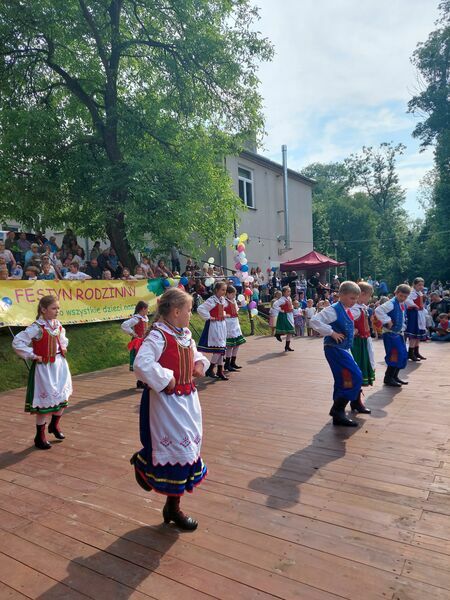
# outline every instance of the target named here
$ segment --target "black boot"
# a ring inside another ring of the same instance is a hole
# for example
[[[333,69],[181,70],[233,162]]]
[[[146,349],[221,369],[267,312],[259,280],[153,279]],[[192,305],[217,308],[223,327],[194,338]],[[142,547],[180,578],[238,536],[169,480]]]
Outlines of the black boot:
[[[233,356],[231,358],[230,366],[232,366],[234,370],[238,370],[242,368],[242,367],[237,365],[236,362],[236,358],[237,357]]]
[[[415,352],[415,348],[409,348],[408,351],[408,359],[414,362],[419,362],[420,360],[420,358],[416,357]]]
[[[151,491],[152,489],[151,487],[146,480],[141,474],[139,470],[137,469],[136,465],[138,452],[137,452],[131,457],[130,461],[130,465],[131,464],[134,466],[135,476],[136,481],[140,487],[146,491]]]
[[[224,369],[225,371],[232,372],[237,371],[237,367],[233,366],[231,357],[227,357],[225,360]]]
[[[229,378],[224,374],[222,365],[218,365],[217,370],[217,378],[221,379],[222,380],[229,380]]]
[[[290,347],[290,341],[286,341],[285,346],[285,352],[291,352],[295,350]]]
[[[352,411],[363,414],[371,414],[371,410],[365,406],[362,400],[362,390],[360,390],[357,400],[354,401],[350,403],[351,409]]]
[[[390,387],[401,387],[401,385],[395,378],[395,374],[396,370],[395,367],[388,366],[386,370],[385,376],[384,379],[384,384]]]
[[[333,425],[352,427],[357,427],[358,423],[348,418],[345,413],[345,407],[348,401],[345,399],[341,398],[334,401],[333,405],[329,413],[333,420]]]
[[[217,375],[215,374],[214,369],[215,365],[211,363],[209,367],[205,373],[205,376],[208,377],[215,379],[217,379]]]
[[[50,433],[54,434],[57,439],[61,440],[65,439],[65,436],[61,431],[59,427],[59,422],[61,418],[61,416],[52,415],[51,423],[49,424],[48,429],[48,433]]]
[[[414,353],[415,357],[419,360],[427,360],[427,358],[423,356],[419,353],[419,346],[416,346],[414,349]]]
[[[399,378],[399,373],[400,369],[396,368],[395,370],[394,377],[395,380],[402,385],[408,385],[409,382],[407,381],[405,381]]]
[[[276,334],[275,337],[277,340],[277,341],[282,342],[282,339],[280,334]]]
[[[36,425],[36,435],[34,439],[34,443],[36,448],[45,450],[51,448],[51,445],[46,438],[45,431],[45,423],[41,425]]]
[[[136,386],[137,389],[143,389],[145,388],[145,384],[140,380],[138,380]]]
[[[163,509],[163,515],[164,523],[168,524],[172,521],[181,529],[188,531],[194,531],[198,526],[198,522],[190,516],[184,514],[180,509],[180,497],[168,496],[166,503]]]

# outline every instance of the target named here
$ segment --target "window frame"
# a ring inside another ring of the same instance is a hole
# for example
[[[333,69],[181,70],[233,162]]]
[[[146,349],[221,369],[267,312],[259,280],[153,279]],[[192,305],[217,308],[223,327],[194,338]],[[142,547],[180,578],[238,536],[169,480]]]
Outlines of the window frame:
[[[238,164],[238,194],[241,200],[247,208],[255,210],[256,209],[255,205],[254,182],[254,170],[246,166]],[[251,186],[251,195],[252,203],[253,204],[249,205],[247,195],[247,185]],[[239,188],[242,181],[243,185],[244,198],[241,197]],[[250,174],[250,178],[240,174],[241,170],[248,172]]]

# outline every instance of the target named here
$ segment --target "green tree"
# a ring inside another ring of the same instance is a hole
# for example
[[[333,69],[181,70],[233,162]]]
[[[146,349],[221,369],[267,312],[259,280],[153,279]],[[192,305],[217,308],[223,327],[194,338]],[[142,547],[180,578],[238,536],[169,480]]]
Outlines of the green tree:
[[[240,202],[230,190],[230,181],[221,161],[224,155],[238,151],[245,136],[262,130],[261,100],[257,90],[256,63],[271,58],[272,46],[252,28],[258,14],[247,0],[32,0],[10,0],[0,6],[0,211],[5,215],[25,222],[53,227],[69,224],[88,236],[107,235],[123,262],[133,264],[132,247],[142,242],[144,235],[149,233],[155,246],[167,247],[174,243],[189,249],[203,237],[205,244],[222,242],[231,230]]]
[[[420,75],[421,90],[409,101],[408,111],[423,118],[417,125],[412,134],[420,140],[423,149],[431,145],[435,146],[435,164],[436,174],[432,192],[421,236],[422,242],[422,264],[428,274],[450,280],[450,250],[448,242],[450,217],[450,0],[439,3],[440,17],[436,23],[437,29],[430,34],[426,42],[419,43],[413,55],[412,60]]]

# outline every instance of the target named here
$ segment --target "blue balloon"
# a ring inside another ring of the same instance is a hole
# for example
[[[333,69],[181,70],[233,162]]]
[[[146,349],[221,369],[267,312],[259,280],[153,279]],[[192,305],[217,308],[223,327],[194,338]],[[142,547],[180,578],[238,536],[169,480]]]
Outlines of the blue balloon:
[[[3,297],[2,300],[4,303],[10,306],[12,305],[12,300],[8,297]]]
[[[276,267],[272,267],[271,271],[272,269],[272,273],[273,271],[274,273],[278,270],[277,269]]]
[[[245,265],[241,265],[240,268],[241,272],[248,272],[249,270],[249,268],[247,264]]]
[[[184,286],[188,285],[188,279],[187,277],[183,277],[180,279],[180,283]]]
[[[162,283],[165,288],[169,288],[171,285],[169,280],[168,279],[164,279],[162,282]]]

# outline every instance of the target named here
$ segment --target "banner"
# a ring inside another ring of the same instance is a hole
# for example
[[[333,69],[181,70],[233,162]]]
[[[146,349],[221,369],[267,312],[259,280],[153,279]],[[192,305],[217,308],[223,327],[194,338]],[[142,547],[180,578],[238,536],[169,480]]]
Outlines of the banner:
[[[41,281],[1,280],[0,285],[0,327],[7,326],[27,326],[35,322],[39,298],[50,294],[56,296],[60,304],[60,311],[58,319],[64,324],[76,324],[123,319],[129,318],[133,313],[137,302],[143,300],[149,304],[149,312],[154,312],[157,302],[158,293],[152,280],[123,281],[119,280],[51,281]]]

